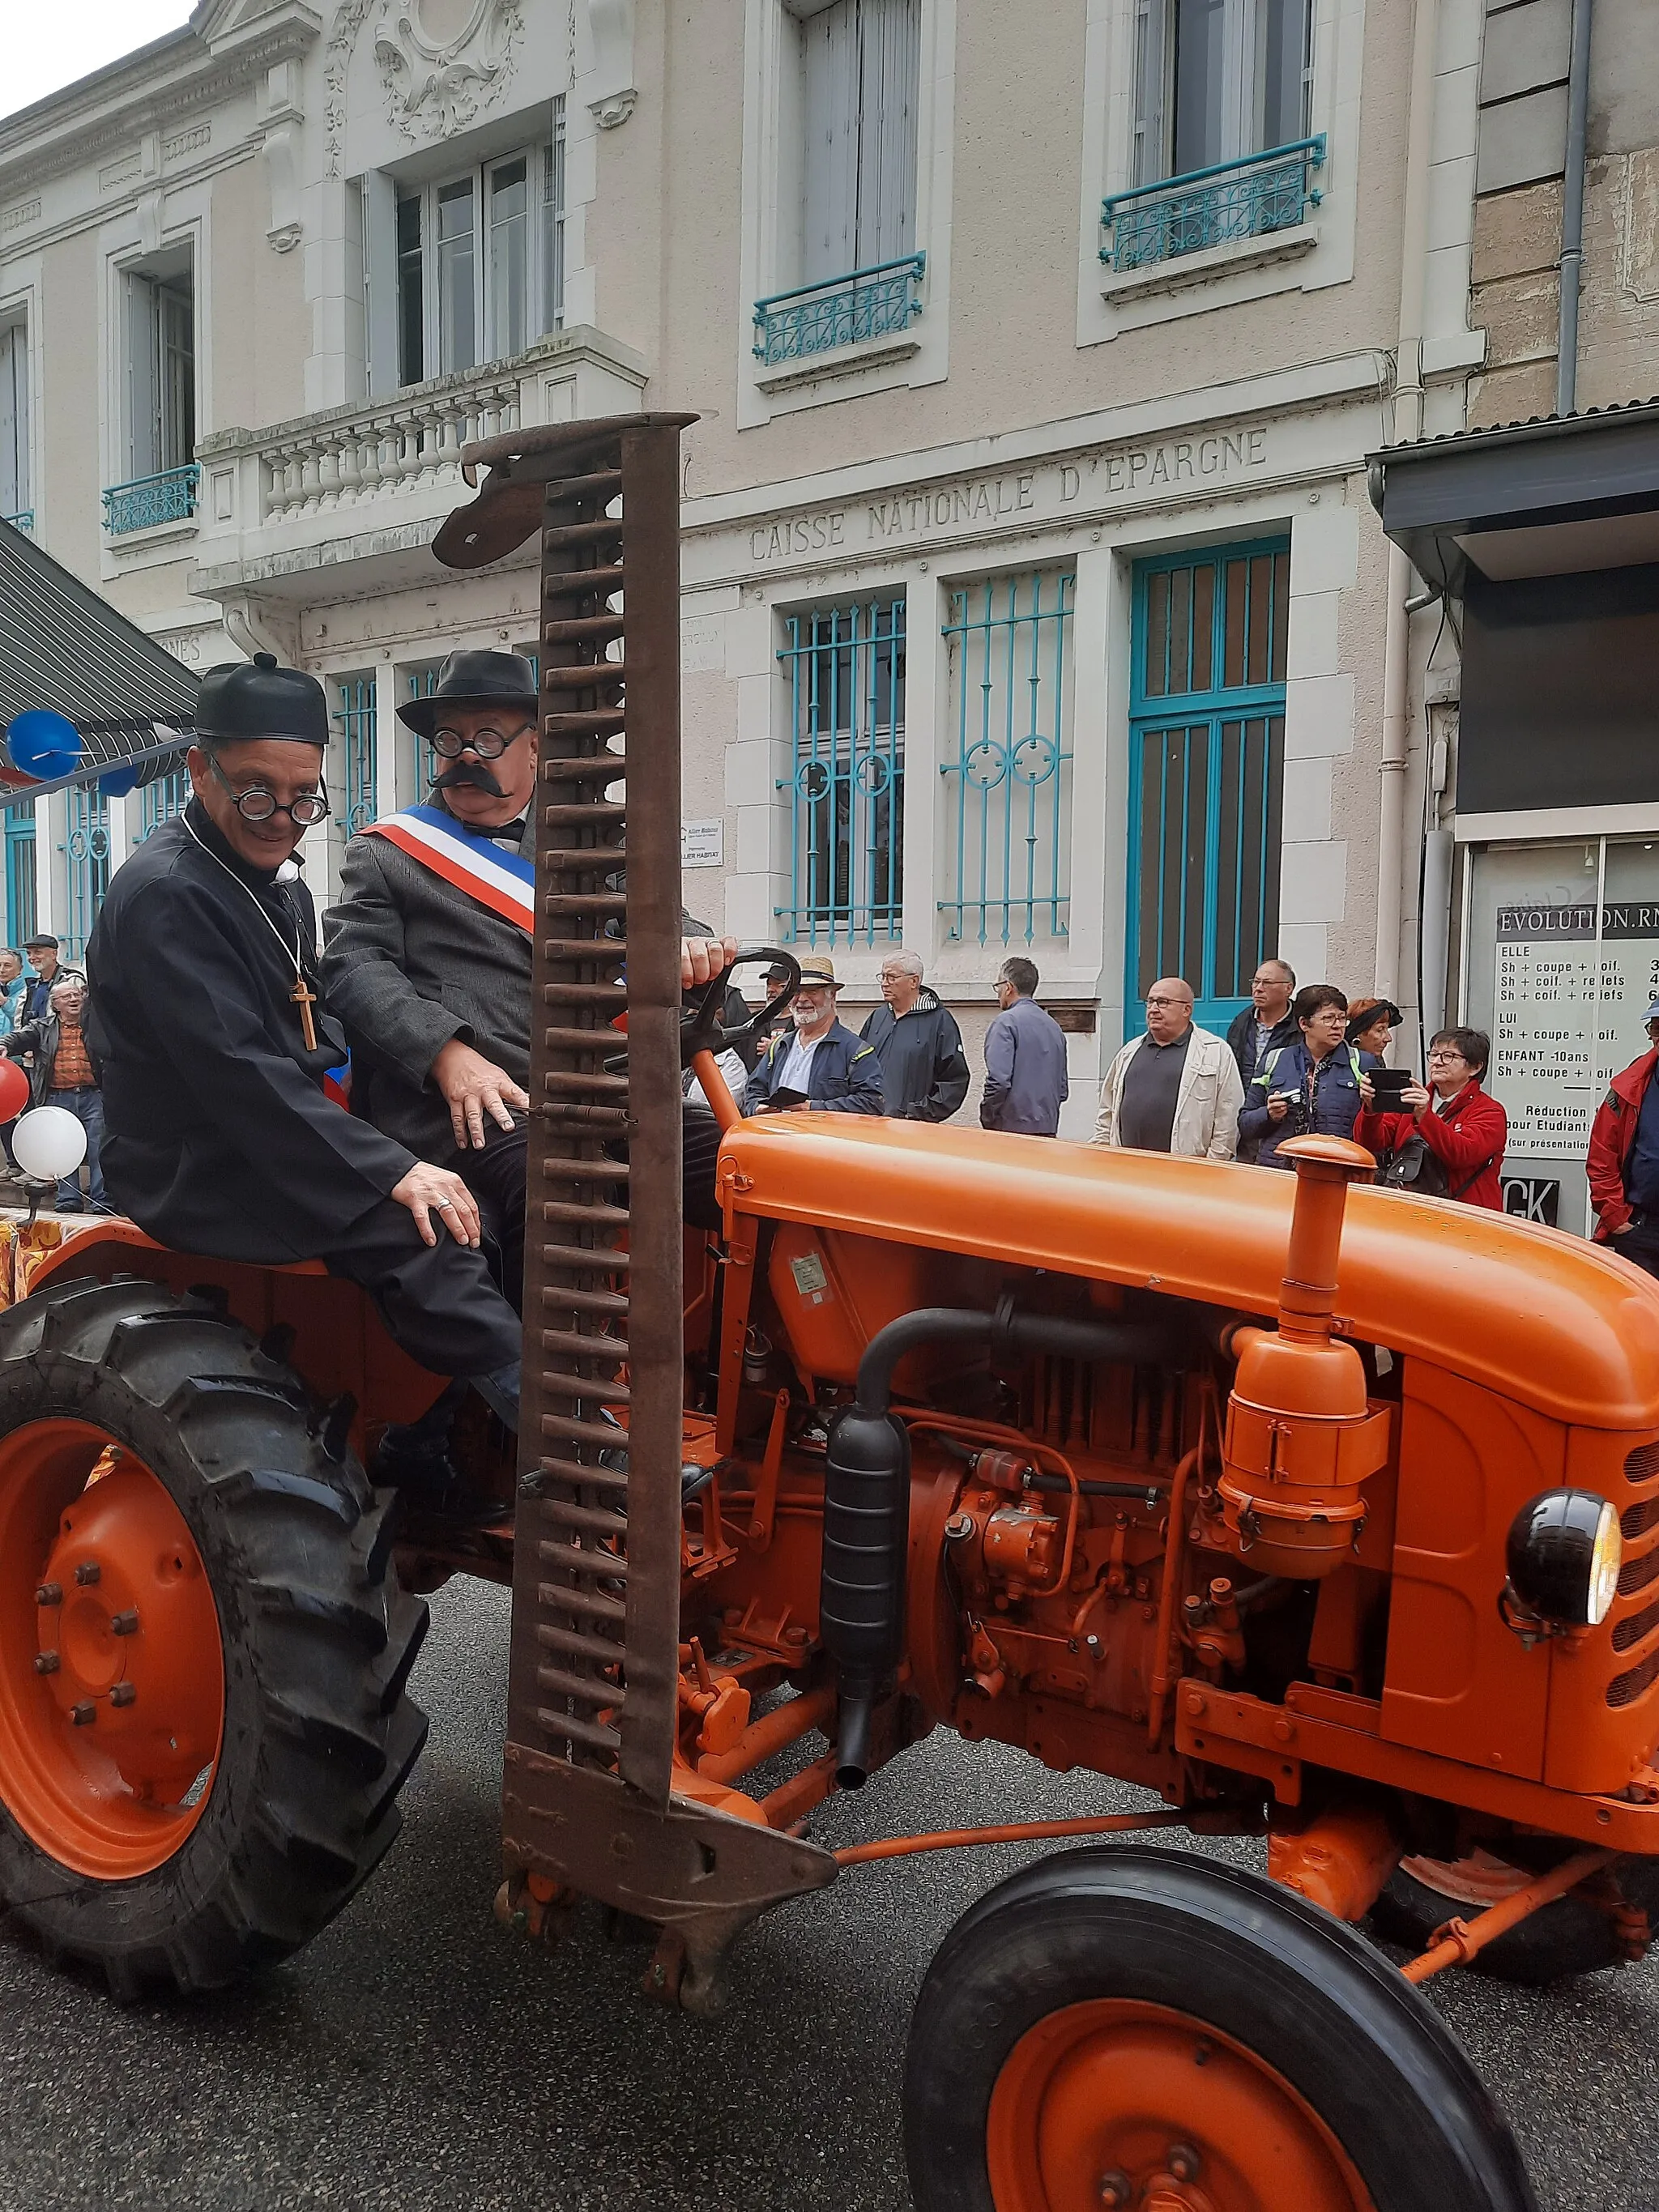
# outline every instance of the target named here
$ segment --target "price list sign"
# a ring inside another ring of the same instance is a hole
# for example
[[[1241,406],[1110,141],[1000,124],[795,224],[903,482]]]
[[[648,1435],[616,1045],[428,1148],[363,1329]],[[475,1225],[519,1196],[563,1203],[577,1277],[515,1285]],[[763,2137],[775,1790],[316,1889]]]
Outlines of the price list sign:
[[[1507,1110],[1510,1153],[1516,1158],[1583,1158],[1594,1113],[1610,1076],[1638,1054],[1647,1007],[1659,994],[1659,902],[1609,902],[1601,908],[1598,993],[1595,904],[1499,906],[1497,912],[1496,1000],[1490,1087]]]

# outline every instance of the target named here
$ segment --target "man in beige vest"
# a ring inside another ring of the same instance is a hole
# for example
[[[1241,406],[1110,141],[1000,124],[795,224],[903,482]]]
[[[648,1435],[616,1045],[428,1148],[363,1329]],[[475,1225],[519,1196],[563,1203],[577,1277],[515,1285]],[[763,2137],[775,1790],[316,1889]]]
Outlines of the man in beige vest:
[[[1146,1033],[1126,1044],[1115,1057],[1103,1083],[1094,1144],[1164,1152],[1230,1162],[1236,1153],[1243,1089],[1237,1060],[1225,1039],[1194,1024],[1192,989],[1183,979],[1173,976],[1154,981],[1146,1000]]]

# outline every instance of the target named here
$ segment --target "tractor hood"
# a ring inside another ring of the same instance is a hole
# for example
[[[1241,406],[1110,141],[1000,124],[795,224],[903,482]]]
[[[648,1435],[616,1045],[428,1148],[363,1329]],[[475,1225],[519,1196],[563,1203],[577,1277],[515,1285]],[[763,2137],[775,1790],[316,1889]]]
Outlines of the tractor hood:
[[[720,1150],[720,1194],[739,1212],[1138,1287],[1267,1316],[1276,1310],[1296,1186],[1291,1173],[975,1130],[816,1113],[750,1120],[727,1135]],[[1349,1191],[1339,1275],[1338,1326],[1346,1334],[1444,1366],[1554,1420],[1597,1429],[1659,1428],[1659,1283],[1590,1243],[1556,1231],[1476,1207],[1361,1186]]]

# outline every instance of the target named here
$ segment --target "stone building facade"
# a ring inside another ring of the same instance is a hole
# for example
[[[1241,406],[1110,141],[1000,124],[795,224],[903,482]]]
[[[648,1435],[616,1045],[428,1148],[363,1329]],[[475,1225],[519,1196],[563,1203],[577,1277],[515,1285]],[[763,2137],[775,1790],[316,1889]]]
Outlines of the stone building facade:
[[[1216,1024],[1237,1006],[1260,953],[1280,950],[1303,976],[1416,1000],[1418,820],[1455,684],[1367,497],[1365,455],[1398,438],[1461,430],[1498,314],[1476,174],[1486,117],[1482,0],[1057,0],[1034,12],[987,0],[746,0],[690,11],[655,0],[204,0],[187,28],[0,126],[0,507],[193,665],[269,645],[319,674],[337,706],[336,814],[307,856],[325,896],[349,828],[417,794],[422,764],[392,711],[455,645],[535,646],[535,577],[521,564],[453,577],[429,556],[468,436],[641,405],[690,410],[683,497],[687,905],[743,936],[832,950],[855,1015],[893,945],[918,951],[974,1042],[1008,953],[1030,954],[1072,1034],[1074,1128],[1153,975],[1182,969]],[[33,910],[78,943],[106,879],[177,793],[53,799],[8,819],[9,929]]]

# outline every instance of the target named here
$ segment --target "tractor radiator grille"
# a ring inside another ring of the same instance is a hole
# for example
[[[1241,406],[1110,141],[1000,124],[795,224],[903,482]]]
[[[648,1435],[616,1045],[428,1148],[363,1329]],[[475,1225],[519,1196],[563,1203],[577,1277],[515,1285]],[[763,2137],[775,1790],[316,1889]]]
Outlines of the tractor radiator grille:
[[[1610,1680],[1606,1693],[1607,1705],[1618,1711],[1637,1703],[1659,1681],[1659,1595],[1652,1595],[1652,1586],[1659,1578],[1659,1497],[1650,1496],[1625,1508],[1620,1519],[1625,1550],[1610,1625],[1612,1650],[1620,1661],[1632,1662]],[[1626,1475],[1632,1484],[1646,1484],[1659,1469],[1659,1444],[1646,1444],[1632,1449],[1625,1461]]]
[[[678,626],[678,422],[643,421],[560,450],[566,475],[546,482],[542,516],[542,721],[532,1090],[536,1126],[527,1203],[523,1450],[515,1566],[511,1740],[560,1761],[617,1772],[659,1802],[666,1802],[676,1700],[681,1460]],[[651,775],[623,781],[635,750],[649,751]]]

